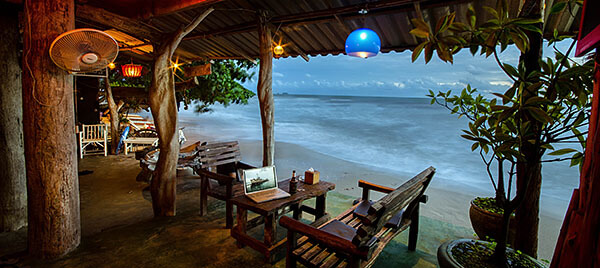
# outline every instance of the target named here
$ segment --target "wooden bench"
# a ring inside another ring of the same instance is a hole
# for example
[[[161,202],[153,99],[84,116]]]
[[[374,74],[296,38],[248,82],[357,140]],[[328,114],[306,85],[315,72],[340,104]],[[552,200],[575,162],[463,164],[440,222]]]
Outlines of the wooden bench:
[[[150,182],[153,173],[157,162],[160,151],[156,148],[155,148],[148,151],[140,152],[140,166],[142,169],[139,173],[136,178],[137,181]],[[197,142],[180,149],[178,161],[177,168],[183,168],[187,167],[194,168],[200,165],[199,158],[197,154],[201,147],[207,143]],[[138,158],[137,153],[135,158]]]
[[[308,267],[370,267],[386,245],[398,234],[410,226],[408,250],[415,251],[418,233],[419,203],[424,203],[428,200],[424,193],[435,172],[434,167],[430,167],[396,189],[381,186],[360,180],[358,186],[363,188],[363,197],[354,206],[335,218],[316,228],[286,216],[281,217],[279,224],[288,229],[286,267],[296,267],[296,261]],[[381,192],[387,194],[375,203],[369,200],[369,190]],[[297,238],[298,233],[301,237]]]
[[[200,214],[201,216],[207,213],[207,200],[209,196],[226,202],[226,228],[232,228],[233,224],[233,204],[229,201],[234,197],[243,195],[243,185],[239,174],[241,169],[250,169],[255,167],[242,162],[238,141],[230,142],[210,143],[199,147],[197,155],[199,163],[194,169],[201,179],[201,183]]]

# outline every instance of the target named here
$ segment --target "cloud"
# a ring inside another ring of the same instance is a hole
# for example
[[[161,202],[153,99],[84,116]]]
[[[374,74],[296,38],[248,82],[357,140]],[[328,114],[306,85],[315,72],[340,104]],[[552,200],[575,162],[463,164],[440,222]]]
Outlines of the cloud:
[[[279,72],[273,72],[272,75],[274,77],[284,77],[284,74]]]
[[[311,78],[313,76],[311,74],[307,73],[304,75],[308,78]]]
[[[507,86],[509,87],[513,85],[513,83],[509,81],[490,81],[489,84],[496,86]]]

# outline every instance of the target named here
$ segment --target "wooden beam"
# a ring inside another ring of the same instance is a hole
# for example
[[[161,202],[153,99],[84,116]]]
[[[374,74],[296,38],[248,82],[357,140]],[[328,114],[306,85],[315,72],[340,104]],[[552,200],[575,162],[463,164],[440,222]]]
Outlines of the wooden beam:
[[[358,11],[364,8],[364,4],[308,12],[290,15],[275,17],[268,21],[274,25],[282,25],[279,27],[289,27],[293,26],[313,24],[336,21],[335,15],[342,16],[344,20],[353,19],[390,14],[401,12],[412,11],[414,2],[418,2],[418,0],[389,0],[385,1],[381,1],[369,4],[369,13],[365,15],[358,14]],[[211,30],[188,36],[183,40],[205,39],[217,36],[256,31],[255,22],[253,21],[225,27],[221,29]],[[443,1],[439,0],[437,1],[431,1],[426,4],[422,4],[422,8],[432,8],[441,6],[445,6],[456,3],[469,2],[469,0],[461,0]]]
[[[145,6],[146,8],[142,9],[141,15],[138,17],[145,20],[154,17],[163,16],[191,9],[203,7],[207,7],[222,1],[223,0],[171,0],[167,1],[161,0],[152,0],[152,5]]]
[[[274,102],[272,90],[272,62],[273,56],[271,31],[267,19],[266,12],[261,11],[259,15],[259,23],[258,27],[259,41],[259,57],[260,61],[259,72],[259,77],[257,90],[259,101],[263,138],[263,166],[269,166],[274,164],[275,143],[274,136]]]
[[[141,40],[158,41],[162,33],[160,30],[138,20],[116,14],[101,8],[94,7],[89,5],[77,5],[76,16],[108,27],[113,28],[135,37]]]

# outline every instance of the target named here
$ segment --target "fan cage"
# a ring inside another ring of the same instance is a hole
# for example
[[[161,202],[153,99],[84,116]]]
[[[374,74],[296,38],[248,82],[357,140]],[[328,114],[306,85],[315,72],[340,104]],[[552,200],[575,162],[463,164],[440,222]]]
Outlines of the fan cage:
[[[52,60],[58,67],[72,73],[84,73],[97,71],[106,68],[109,64],[115,60],[118,54],[118,43],[112,36],[100,30],[88,28],[82,28],[63,33],[58,36],[53,42],[50,47],[49,53]],[[96,62],[89,64],[83,62],[82,57],[88,53],[93,53],[99,56]]]

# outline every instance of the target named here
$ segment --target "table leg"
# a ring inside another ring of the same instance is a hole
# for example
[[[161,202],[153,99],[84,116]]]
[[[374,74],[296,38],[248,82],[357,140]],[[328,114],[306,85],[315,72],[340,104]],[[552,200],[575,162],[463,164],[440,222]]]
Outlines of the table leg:
[[[315,219],[318,219],[322,217],[326,214],[326,193],[322,195],[316,197],[316,207],[315,205],[316,212]]]
[[[276,228],[275,213],[269,213],[264,217],[265,219],[264,226],[265,224],[264,235],[264,243],[267,247],[271,247],[272,246],[275,239],[276,232]]]
[[[240,234],[246,234],[247,214],[247,210],[239,206],[237,206],[237,224],[235,227]],[[236,245],[237,243],[238,248],[240,248],[244,247],[244,244],[239,240],[238,239]]]
[[[300,209],[301,204],[294,204],[290,206],[293,213],[293,218],[297,220],[303,219],[302,218],[302,211]]]
[[[128,153],[128,149],[127,142],[124,142],[124,154],[127,155]]]

